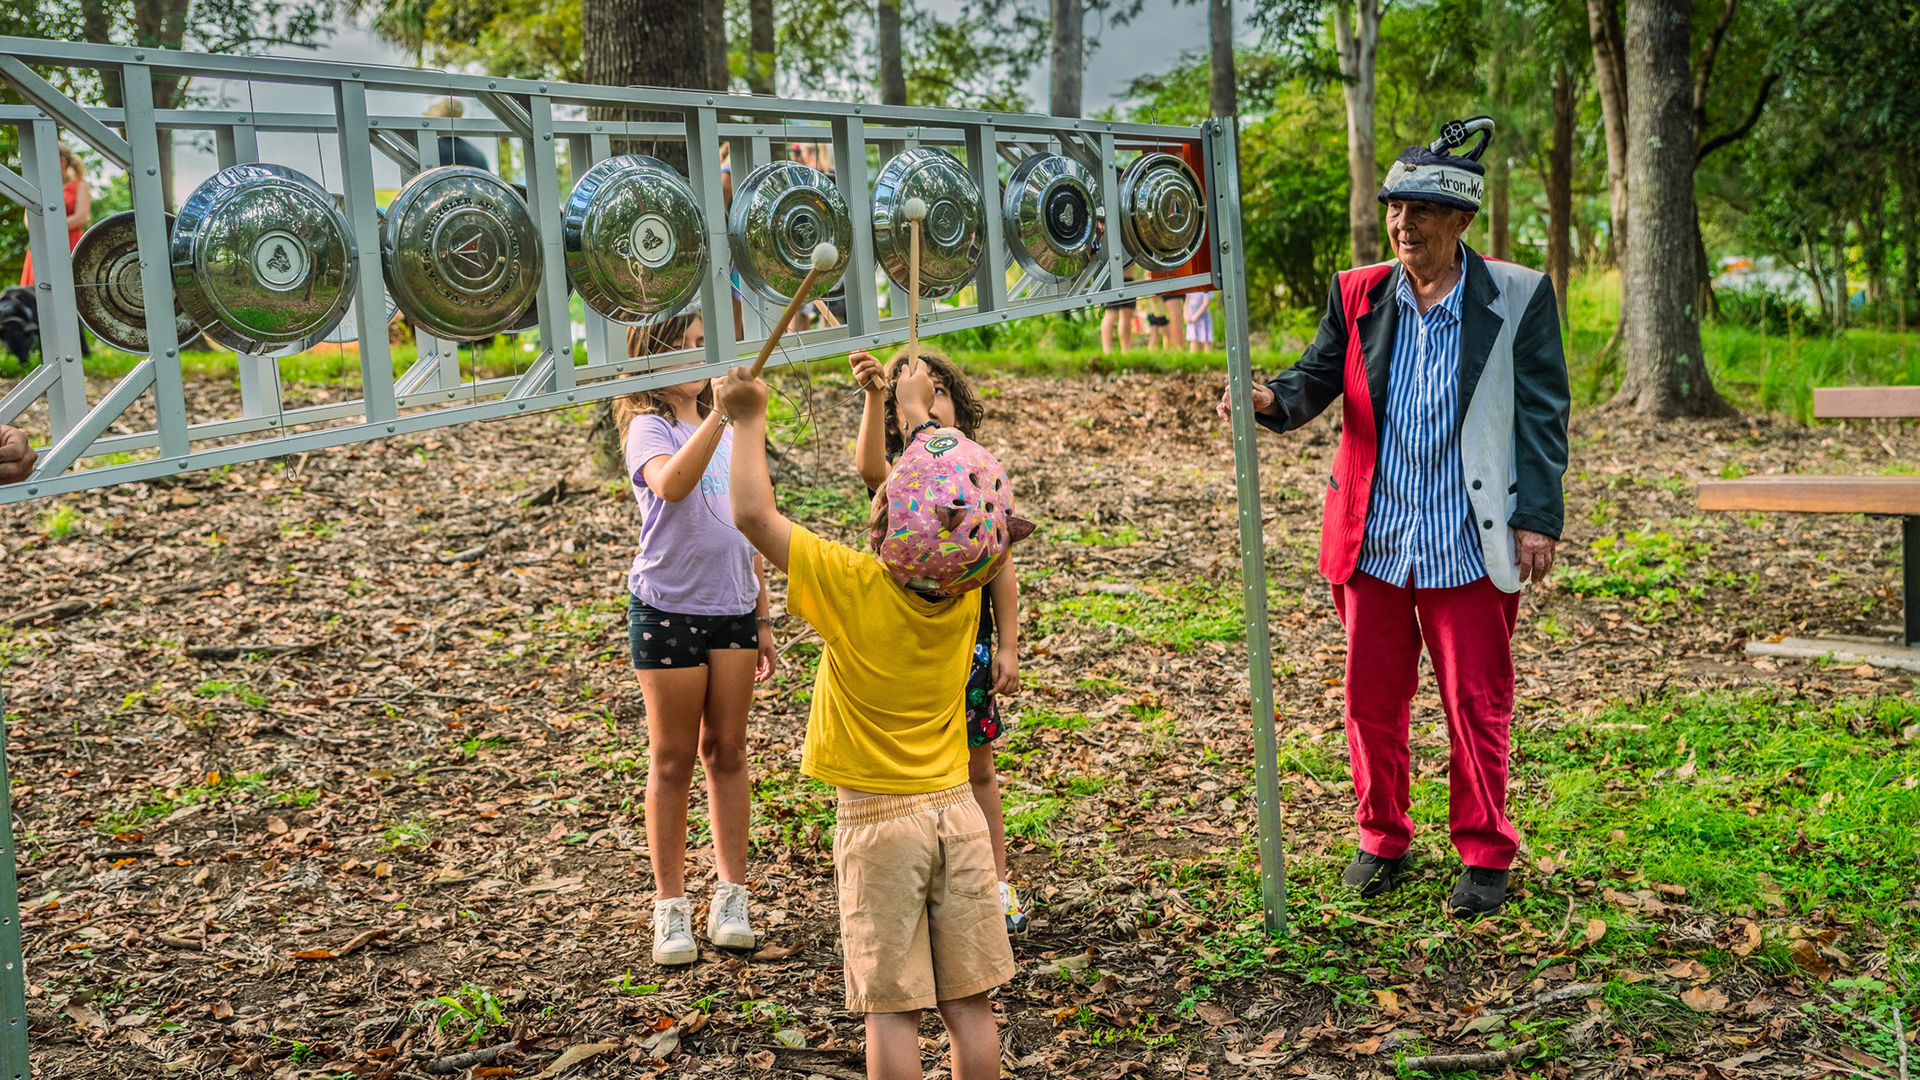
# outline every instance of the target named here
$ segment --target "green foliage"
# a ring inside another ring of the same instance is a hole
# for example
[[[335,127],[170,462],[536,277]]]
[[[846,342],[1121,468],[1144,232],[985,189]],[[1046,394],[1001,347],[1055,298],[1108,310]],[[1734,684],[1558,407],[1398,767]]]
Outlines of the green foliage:
[[[163,818],[186,806],[223,800],[241,802],[265,789],[268,776],[263,773],[214,774],[209,775],[205,783],[172,787],[150,793],[139,802],[130,807],[108,813],[94,823],[100,832],[110,835],[131,834],[147,823]]]
[[[1243,630],[1238,590],[1206,582],[1180,583],[1158,582],[1137,594],[1086,593],[1047,600],[1038,605],[1039,634],[1044,637],[1073,625],[1105,626],[1127,639],[1137,639],[1182,652],[1189,651],[1199,642],[1240,640]]]
[[[469,1043],[476,1043],[490,1031],[504,1027],[506,1023],[504,1003],[491,990],[466,982],[454,993],[430,998],[414,1007],[414,1016],[421,1018],[431,1015],[433,1025],[438,1032],[456,1034]]]
[[[1713,566],[1711,545],[1677,536],[1665,530],[1640,529],[1602,535],[1590,543],[1592,563],[1583,565],[1569,558],[1558,570],[1558,580],[1578,595],[1639,601],[1635,610],[1642,619],[1653,620],[1678,613],[1684,601],[1696,600],[1705,594],[1705,586],[1732,581],[1732,573]]]

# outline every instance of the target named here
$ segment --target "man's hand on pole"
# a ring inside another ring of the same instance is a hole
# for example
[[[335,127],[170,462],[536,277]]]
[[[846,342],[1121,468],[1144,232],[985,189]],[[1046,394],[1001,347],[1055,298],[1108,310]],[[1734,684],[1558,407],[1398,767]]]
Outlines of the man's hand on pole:
[[[1519,576],[1522,581],[1542,582],[1553,567],[1557,540],[1542,534],[1522,529],[1514,529]]]
[[[1275,401],[1275,395],[1267,385],[1256,381],[1252,384],[1250,394],[1255,413],[1267,413],[1271,411]],[[1230,385],[1224,391],[1217,407],[1217,413],[1222,420],[1231,420],[1231,389]]]

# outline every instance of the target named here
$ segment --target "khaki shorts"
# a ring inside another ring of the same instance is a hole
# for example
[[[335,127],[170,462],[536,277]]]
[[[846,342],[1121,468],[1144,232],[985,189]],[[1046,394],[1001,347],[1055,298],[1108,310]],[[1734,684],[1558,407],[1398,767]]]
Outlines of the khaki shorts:
[[[848,1009],[866,1013],[905,1012],[975,995],[1011,980],[1014,969],[986,822],[967,785],[921,795],[873,797],[839,803],[834,848]]]

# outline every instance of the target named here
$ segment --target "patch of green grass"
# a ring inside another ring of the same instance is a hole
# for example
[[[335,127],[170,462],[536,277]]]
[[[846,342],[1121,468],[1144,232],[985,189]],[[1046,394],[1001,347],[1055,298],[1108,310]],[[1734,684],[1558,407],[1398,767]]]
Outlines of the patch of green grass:
[[[256,691],[245,680],[227,679],[214,679],[204,681],[196,685],[191,692],[195,697],[212,697],[229,696],[249,706],[256,708],[266,707],[269,699]]]
[[[134,832],[149,822],[166,817],[182,807],[225,799],[239,801],[265,789],[268,778],[266,773],[247,772],[234,774],[211,774],[205,783],[170,788],[150,793],[134,806],[105,814],[94,823],[96,829],[105,834],[118,835]]]
[[[383,844],[379,849],[382,853],[406,848],[424,848],[432,841],[433,823],[425,818],[415,818],[404,822],[397,822],[385,828],[382,833]]]
[[[1038,636],[1044,637],[1073,625],[1105,626],[1129,640],[1140,640],[1185,653],[1201,642],[1243,640],[1244,632],[1238,586],[1201,581],[1186,583],[1146,583],[1140,593],[1090,592],[1042,601],[1037,607]]]
[[[1713,692],[1620,705],[1552,732],[1521,736],[1515,756],[1515,773],[1536,794],[1515,801],[1516,818],[1535,851],[1548,852],[1572,874],[1597,878],[1644,876],[1645,881],[1682,886],[1692,902],[1728,911],[1766,905],[1770,896],[1799,912],[1836,908],[1856,919],[1880,923],[1920,886],[1920,747],[1898,745],[1899,733],[1920,711],[1906,698],[1859,698],[1820,703],[1773,692]]]
[[[1049,846],[1056,846],[1050,827],[1060,816],[1065,807],[1065,800],[1055,795],[1017,790],[1008,791],[1003,798],[1003,810],[1005,834],[1010,839],[1022,839]]]
[[[60,540],[74,532],[81,525],[81,518],[77,509],[66,502],[57,502],[42,511],[39,517],[39,527],[49,540]]]
[[[1590,543],[1590,559],[1569,558],[1560,565],[1556,580],[1579,596],[1612,598],[1630,601],[1637,617],[1651,622],[1678,613],[1684,606],[1704,596],[1707,586],[1733,582],[1733,573],[1713,568],[1711,545],[1660,529],[1638,529],[1602,535]]]
[[[1131,523],[1123,523],[1116,527],[1108,529],[1088,524],[1079,524],[1057,527],[1051,531],[1051,538],[1064,541],[1099,546],[1125,546],[1138,543],[1142,536]]]
[[[504,1027],[506,1023],[504,1003],[491,990],[466,982],[454,993],[430,998],[414,1007],[414,1016],[425,1019],[429,1017],[437,1031],[461,1036],[469,1043],[476,1043],[490,1031]]]
[[[815,486],[785,489],[780,496],[781,507],[789,516],[804,522],[817,522],[848,528],[866,525],[871,504],[865,497],[850,486]]]
[[[817,841],[823,849],[829,849],[837,816],[837,795],[833,787],[818,780],[795,773],[760,772],[755,773],[752,806],[756,850],[763,831],[772,833],[776,843],[783,845],[803,844]]]

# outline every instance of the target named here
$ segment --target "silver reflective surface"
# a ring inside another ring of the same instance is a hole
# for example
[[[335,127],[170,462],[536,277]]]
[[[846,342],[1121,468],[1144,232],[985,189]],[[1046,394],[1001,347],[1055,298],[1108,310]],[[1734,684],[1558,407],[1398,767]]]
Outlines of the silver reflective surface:
[[[1091,172],[1074,160],[1061,154],[1042,153],[1025,158],[1014,170],[1005,189],[1002,208],[1007,242],[1018,264],[1030,275],[1058,281],[1071,278],[1082,272],[1092,259],[1096,218],[1101,206],[1098,181]]]
[[[391,202],[380,229],[385,282],[400,310],[419,328],[453,342],[487,338],[511,325],[536,295],[541,275],[537,236],[523,201],[508,184],[491,174],[475,168],[452,166],[424,170],[402,187]]]
[[[77,311],[82,322],[103,342],[128,352],[143,353],[150,349],[133,211],[122,211],[101,219],[82,236],[72,253]],[[183,344],[197,333],[193,320],[186,315],[177,295],[175,299],[176,338]],[[175,223],[173,214],[164,218],[170,234]]]
[[[1123,174],[1120,186],[1122,237],[1126,249],[1135,262],[1152,271],[1172,271],[1190,261],[1204,240],[1206,223],[1199,183],[1191,168],[1178,157],[1163,152],[1140,156]]]
[[[839,259],[825,268],[816,280],[810,298],[820,298],[830,293],[844,272],[851,254],[852,226],[846,204],[830,175],[792,161],[771,161],[754,169],[744,180],[737,181],[728,226],[729,243],[742,284],[769,300],[783,304],[796,293],[810,267],[813,248],[823,241],[835,244]]]
[[[708,258],[704,223],[695,194],[685,180],[664,163],[644,155],[619,155],[598,162],[579,178],[562,211],[562,229],[568,275],[585,303],[604,317],[621,323],[634,323],[677,312],[697,293]]]
[[[257,163],[232,166],[211,176],[180,206],[170,248],[173,283],[184,308],[210,340],[235,351],[264,354],[299,351],[319,340],[341,320],[351,298],[356,272],[351,232],[330,195],[306,175],[280,165]]]
[[[875,253],[891,281],[903,289],[909,284],[910,232],[903,210],[906,201],[917,197],[925,202],[928,212],[921,224],[920,293],[928,298],[946,297],[970,283],[982,252],[983,213],[978,188],[960,161],[945,150],[924,146],[907,150],[886,162],[875,181],[872,214]]]

